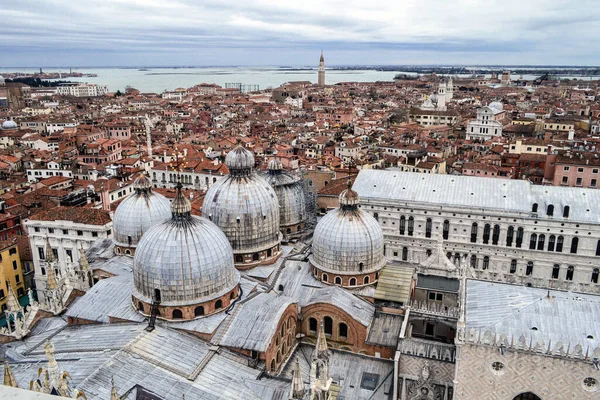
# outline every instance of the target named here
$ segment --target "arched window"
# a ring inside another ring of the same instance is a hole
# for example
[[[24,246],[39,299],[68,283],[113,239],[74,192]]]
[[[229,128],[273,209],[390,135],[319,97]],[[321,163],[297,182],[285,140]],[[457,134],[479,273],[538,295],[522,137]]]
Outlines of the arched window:
[[[560,268],[559,264],[554,264],[553,267],[552,272],[552,276],[551,274],[552,279],[558,279],[560,274]]]
[[[243,256],[241,255],[236,255],[236,263],[242,263],[243,261]]]
[[[316,319],[311,317],[310,319],[309,317],[309,332],[315,333],[317,330],[317,321]]]
[[[524,235],[524,231],[522,227],[518,227],[517,229],[516,242],[516,246],[517,248],[521,248],[523,240]]]
[[[408,234],[409,236],[413,236],[414,230],[414,219],[411,215],[408,220]]]
[[[272,249],[267,249],[266,253],[267,257],[271,257],[272,255]]]
[[[161,294],[160,289],[156,288],[154,290],[154,296],[153,301],[160,303],[161,301]]]
[[[138,303],[138,310],[142,312],[144,312],[144,305],[140,300]]]
[[[556,238],[554,235],[550,235],[549,238],[548,246],[547,251],[554,251],[555,247],[555,244]]]
[[[402,259],[403,261],[407,261],[408,259],[408,249],[407,247],[403,247],[402,252]]]
[[[444,220],[443,225],[443,239],[447,240],[449,238],[449,234],[450,226],[449,220]]]
[[[356,278],[352,277],[354,278],[350,278],[349,283],[350,286],[356,286]]]
[[[360,262],[359,265],[359,271],[362,272],[364,267],[364,263],[362,262]]]
[[[471,255],[470,262],[470,264],[471,268],[476,269],[477,269],[478,260],[476,255]]]
[[[46,271],[44,267],[41,267],[41,273],[42,275],[46,275]]]
[[[426,252],[426,256],[428,257],[432,255],[432,253],[431,249],[427,249]]]
[[[431,238],[432,232],[432,220],[431,218],[427,218],[426,223],[426,230],[425,235],[427,238]]]
[[[175,319],[181,319],[183,318],[182,311],[178,309],[176,309],[172,311],[172,318]]]
[[[544,250],[545,240],[545,236],[544,234],[540,234],[538,238],[537,249],[538,250]]]
[[[493,245],[497,245],[499,241],[500,231],[500,226],[498,225],[494,225],[492,237],[492,243]]]
[[[378,213],[375,212],[373,215],[373,216],[377,222],[378,221],[379,221],[378,217],[379,219]]]
[[[564,206],[563,211],[563,218],[568,218],[569,216],[570,210],[570,206],[566,205],[568,206]]]
[[[259,255],[258,253],[254,253],[253,256],[253,261],[258,261],[259,259]]]
[[[514,228],[513,226],[509,226],[507,231],[506,246],[511,248],[514,237]]]
[[[555,207],[551,204],[547,206],[547,215],[549,216],[553,216],[554,208]]]
[[[517,261],[518,260],[515,259],[511,260],[510,271],[511,275],[512,274],[516,273],[517,269]]]
[[[538,211],[538,203],[533,203],[532,208],[532,212],[537,213]]]
[[[533,274],[533,270],[534,264],[532,261],[529,261],[527,264],[526,271],[526,275],[528,275],[528,276]]]
[[[406,220],[405,216],[402,216],[400,217],[399,232],[402,236],[403,235],[405,234]]]
[[[322,281],[324,282],[328,282],[328,275],[325,273],[323,273],[322,276]]]
[[[196,317],[201,316],[205,314],[204,308],[203,306],[199,306],[194,309],[194,313]]]
[[[342,284],[342,280],[341,277],[337,276],[335,277],[335,281],[334,281],[336,285],[340,285]]]
[[[472,243],[476,243],[477,239],[477,235],[478,227],[477,223],[473,223],[472,225],[471,232],[471,241]]]
[[[489,267],[489,256],[484,256],[483,261],[483,266],[482,268],[483,270],[487,270]]]
[[[340,339],[347,339],[348,333],[348,328],[346,324],[344,323],[339,323],[338,330],[338,335]]]
[[[537,238],[537,234],[533,233],[530,237],[530,242],[529,249],[536,249]]]
[[[594,268],[592,273],[591,280],[592,283],[598,283],[600,271],[598,268]]]
[[[229,299],[232,300],[235,298],[235,293],[236,292],[232,291],[229,296]],[[279,286],[281,289],[282,291],[283,289],[283,285],[279,285]]]
[[[125,252],[126,255],[131,255],[131,251],[128,249],[126,249]]]
[[[486,224],[484,225],[483,238],[483,242],[484,244],[488,244],[489,243],[490,233],[490,224]]]
[[[567,270],[566,279],[568,281],[572,281],[574,276],[574,268],[573,266],[569,266]]]
[[[563,248],[564,239],[563,236],[558,236],[557,239],[556,248],[556,252],[562,252]]]
[[[325,316],[324,319],[324,331],[326,335],[332,335],[333,333],[333,321],[331,317],[327,316]]]
[[[600,256],[600,240],[598,240],[597,243],[596,251],[595,255],[598,256]]]
[[[370,279],[369,276],[365,276],[363,280],[363,284],[366,285],[370,283]]]
[[[571,254],[575,254],[577,253],[578,245],[578,241],[579,241],[577,237],[573,237],[571,243],[570,252]]]
[[[215,302],[215,310],[219,310],[220,309],[223,307],[222,302],[222,300],[220,299]]]
[[[272,359],[270,365],[270,369],[271,371],[275,371],[275,359]]]

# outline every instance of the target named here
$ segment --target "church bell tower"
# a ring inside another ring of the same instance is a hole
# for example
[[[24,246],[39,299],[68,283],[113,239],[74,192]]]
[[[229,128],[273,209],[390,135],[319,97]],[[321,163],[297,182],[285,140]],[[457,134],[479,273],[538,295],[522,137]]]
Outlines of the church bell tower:
[[[318,73],[318,86],[322,86],[321,87],[325,86],[325,68],[323,52],[321,52]]]

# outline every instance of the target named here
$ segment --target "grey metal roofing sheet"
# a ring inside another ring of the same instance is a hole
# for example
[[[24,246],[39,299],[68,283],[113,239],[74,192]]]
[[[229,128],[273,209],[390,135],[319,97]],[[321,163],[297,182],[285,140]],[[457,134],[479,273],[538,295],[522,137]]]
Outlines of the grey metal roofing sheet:
[[[534,343],[538,340],[542,340],[546,343],[571,343],[572,348],[576,343],[594,350],[600,343],[600,296],[579,294],[505,284],[469,280],[467,284],[467,292],[466,313],[467,329],[489,330],[499,335],[506,334],[508,338],[514,337],[515,341],[522,335],[535,338]],[[587,339],[590,335],[594,339]]]
[[[240,309],[235,313],[235,317],[219,344],[223,346],[253,350],[261,352],[266,351],[277,330],[277,326],[281,317],[289,305],[297,302],[297,300],[271,292],[269,293],[261,293],[246,302],[239,305]]]
[[[369,329],[366,342],[378,345],[390,347],[396,347],[404,319],[404,315],[395,315],[379,313],[375,317]]]
[[[316,280],[312,275],[309,264],[306,262],[288,260],[285,267],[276,283],[275,288],[282,284],[283,288],[282,293],[286,296],[296,299],[301,307],[318,303],[324,303],[331,304],[342,309],[363,325],[368,326],[372,319],[374,311],[374,306],[358,297],[339,287],[326,285],[321,282]]]
[[[416,287],[424,289],[428,289],[449,292],[458,293],[460,283],[458,280],[440,276],[427,275],[419,274],[418,277]]]
[[[538,218],[545,218],[562,221],[562,211],[564,206],[570,206],[569,220],[592,223],[600,223],[600,215],[596,208],[600,201],[600,190],[592,189],[533,185],[524,180],[515,180],[448,175],[379,170],[361,170],[353,186],[353,190],[357,191],[363,204],[369,200],[377,200],[460,207],[470,209],[480,209],[526,213],[530,213],[535,202],[539,207]],[[549,203],[555,206],[554,217],[547,217],[545,211]]]

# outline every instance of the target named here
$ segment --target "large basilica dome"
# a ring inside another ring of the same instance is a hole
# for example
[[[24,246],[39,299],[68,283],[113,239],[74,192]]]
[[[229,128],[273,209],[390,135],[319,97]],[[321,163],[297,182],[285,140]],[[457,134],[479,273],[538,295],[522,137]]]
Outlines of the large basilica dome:
[[[217,226],[205,218],[191,216],[191,202],[184,197],[179,183],[178,193],[172,204],[172,215],[171,219],[147,231],[139,242],[133,264],[134,288],[133,294],[135,307],[143,313],[149,314],[153,300],[160,300],[159,317],[166,319],[182,319],[187,320],[212,314],[228,307],[239,295],[239,285],[240,275],[234,266],[232,249],[227,239]]]
[[[152,227],[168,220],[171,218],[171,208],[169,200],[160,194],[152,192],[152,185],[150,181],[144,174],[142,174],[133,182],[134,193],[121,202],[117,208],[113,220],[113,224],[115,248],[115,253],[120,254],[133,255],[140,239],[145,232]]]
[[[294,177],[285,171],[281,162],[275,157],[268,163],[268,171],[266,178],[276,192],[279,204],[280,220],[280,229],[285,239],[289,240],[300,236],[305,229],[307,218],[306,199],[304,189],[301,184],[299,179]]]
[[[313,267],[313,272],[316,277],[324,282],[349,287],[360,286],[374,283],[378,278],[378,273],[385,265],[383,232],[377,221],[370,215],[358,208],[359,198],[357,193],[349,188],[340,194],[340,208],[331,211],[319,221],[314,231],[310,261]]]
[[[254,157],[250,151],[238,145],[235,149],[229,152],[226,157],[225,162],[230,171],[230,175],[225,179],[213,185],[208,191],[204,200],[202,210],[203,216],[215,223],[226,235],[233,249],[236,267],[240,269],[245,269],[260,264],[266,264],[274,262],[281,255],[279,224],[280,219],[278,198],[274,190],[264,178],[253,171],[254,163]]]

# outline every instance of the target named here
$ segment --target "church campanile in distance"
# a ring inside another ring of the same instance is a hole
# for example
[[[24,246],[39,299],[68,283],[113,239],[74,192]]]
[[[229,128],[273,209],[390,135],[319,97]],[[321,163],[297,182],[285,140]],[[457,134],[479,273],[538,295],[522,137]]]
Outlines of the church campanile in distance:
[[[319,60],[318,79],[318,86],[325,86],[325,68],[323,52],[321,52],[320,61]]]

